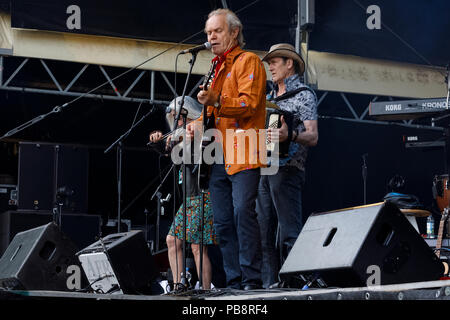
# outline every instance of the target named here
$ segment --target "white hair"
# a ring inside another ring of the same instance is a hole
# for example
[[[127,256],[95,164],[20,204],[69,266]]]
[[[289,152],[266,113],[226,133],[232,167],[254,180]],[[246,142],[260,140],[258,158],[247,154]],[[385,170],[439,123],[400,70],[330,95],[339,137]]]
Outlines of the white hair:
[[[224,9],[220,8],[222,9],[217,9],[209,13],[208,18],[208,19],[212,17],[212,16],[221,15],[226,15],[226,19],[230,32],[238,28],[239,32],[237,38],[238,43],[241,48],[245,45],[245,42],[243,34],[243,26],[240,20],[236,15],[235,13],[228,9]]]

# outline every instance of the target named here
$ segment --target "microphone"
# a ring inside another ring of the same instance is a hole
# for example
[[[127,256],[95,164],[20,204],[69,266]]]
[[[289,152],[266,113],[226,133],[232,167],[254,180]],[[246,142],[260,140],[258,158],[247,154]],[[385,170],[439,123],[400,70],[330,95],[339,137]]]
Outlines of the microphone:
[[[208,49],[208,51],[211,47],[211,44],[209,42],[205,42],[204,44],[188,49],[183,50],[179,53],[181,54],[192,53],[196,53],[203,50]]]

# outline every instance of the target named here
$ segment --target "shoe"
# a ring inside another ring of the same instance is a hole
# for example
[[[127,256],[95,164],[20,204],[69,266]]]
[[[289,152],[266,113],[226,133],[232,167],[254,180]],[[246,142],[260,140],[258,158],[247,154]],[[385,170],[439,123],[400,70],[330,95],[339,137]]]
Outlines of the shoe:
[[[239,283],[233,283],[235,284],[231,284],[227,286],[228,289],[239,290],[241,287]]]
[[[243,290],[246,291],[253,290],[262,289],[262,286],[258,284],[248,284],[243,286]]]

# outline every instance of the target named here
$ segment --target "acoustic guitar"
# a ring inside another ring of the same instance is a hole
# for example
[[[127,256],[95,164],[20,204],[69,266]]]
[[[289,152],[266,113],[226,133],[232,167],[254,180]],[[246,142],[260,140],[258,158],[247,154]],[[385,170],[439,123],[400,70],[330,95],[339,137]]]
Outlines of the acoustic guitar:
[[[201,157],[200,161],[198,165],[198,185],[201,191],[206,191],[208,188],[210,176],[211,166],[205,162],[203,157],[205,148],[213,141],[211,140],[207,140],[204,135],[205,131],[214,127],[214,116],[213,112],[208,118],[207,110],[207,106],[205,104],[203,107],[203,123],[201,137],[202,135],[201,146]],[[201,90],[207,91],[212,81],[213,75],[215,73],[216,63],[213,63],[208,73],[205,77],[203,83],[203,89]]]

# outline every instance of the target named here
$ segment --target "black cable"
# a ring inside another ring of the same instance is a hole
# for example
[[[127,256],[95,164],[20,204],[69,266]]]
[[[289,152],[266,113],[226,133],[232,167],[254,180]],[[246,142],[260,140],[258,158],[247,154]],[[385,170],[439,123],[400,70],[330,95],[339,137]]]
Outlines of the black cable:
[[[102,276],[95,280],[87,286],[85,288],[74,291],[77,292],[84,292],[89,288],[91,288],[93,291],[92,285],[99,281],[109,277],[113,277],[113,275],[106,275]]]
[[[105,293],[105,294],[109,294],[114,292],[120,290],[120,289],[119,285],[115,284],[106,292]]]
[[[144,101],[141,101],[138,107],[138,110],[137,110],[131,126],[132,128],[135,123],[137,118],[137,116],[139,113],[141,106],[143,102]]]

